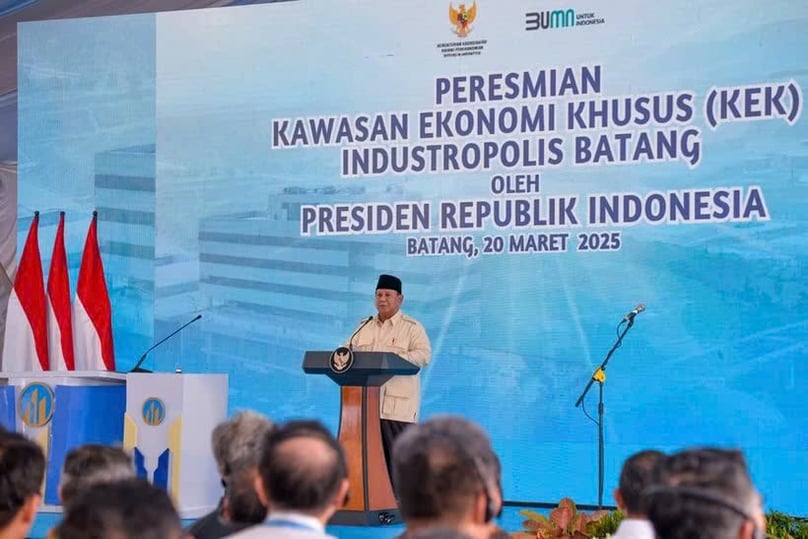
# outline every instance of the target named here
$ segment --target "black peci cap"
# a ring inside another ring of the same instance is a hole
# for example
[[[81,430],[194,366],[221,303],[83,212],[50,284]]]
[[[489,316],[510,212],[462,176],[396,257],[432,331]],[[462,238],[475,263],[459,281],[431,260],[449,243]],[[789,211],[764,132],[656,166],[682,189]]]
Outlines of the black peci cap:
[[[383,274],[379,276],[379,277],[376,289],[388,289],[397,291],[400,295],[402,292],[402,284],[400,279],[391,275]]]

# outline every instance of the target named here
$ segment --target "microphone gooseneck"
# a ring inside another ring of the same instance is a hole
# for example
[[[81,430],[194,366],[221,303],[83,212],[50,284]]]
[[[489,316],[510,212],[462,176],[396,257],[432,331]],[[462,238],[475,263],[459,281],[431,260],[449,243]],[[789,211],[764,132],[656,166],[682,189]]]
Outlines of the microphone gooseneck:
[[[353,340],[356,336],[374,317],[373,314],[366,319],[364,321],[355,331],[351,336],[348,342],[348,348],[353,351]]]
[[[153,345],[144,352],[140,357],[133,368],[128,372],[152,372],[145,369],[142,369],[141,366],[147,357],[149,353],[174,336],[183,330],[188,326],[196,322],[202,318],[202,314],[199,314]]]

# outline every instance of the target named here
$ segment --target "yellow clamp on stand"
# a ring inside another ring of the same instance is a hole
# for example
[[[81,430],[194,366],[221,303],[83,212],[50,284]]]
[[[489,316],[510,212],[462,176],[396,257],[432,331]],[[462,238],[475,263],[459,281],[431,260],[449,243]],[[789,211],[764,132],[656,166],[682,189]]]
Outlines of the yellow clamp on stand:
[[[602,368],[598,368],[600,369],[596,370],[592,377],[593,379],[594,380],[600,383],[604,383],[606,381],[606,377],[605,372]]]

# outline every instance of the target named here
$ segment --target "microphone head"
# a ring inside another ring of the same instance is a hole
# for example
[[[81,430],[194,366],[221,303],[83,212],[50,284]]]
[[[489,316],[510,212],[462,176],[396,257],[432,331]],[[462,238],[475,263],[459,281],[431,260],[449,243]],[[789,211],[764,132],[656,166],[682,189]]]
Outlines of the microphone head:
[[[646,310],[645,304],[640,303],[633,310],[626,314],[623,318],[623,322],[633,321],[633,319],[639,314]]]

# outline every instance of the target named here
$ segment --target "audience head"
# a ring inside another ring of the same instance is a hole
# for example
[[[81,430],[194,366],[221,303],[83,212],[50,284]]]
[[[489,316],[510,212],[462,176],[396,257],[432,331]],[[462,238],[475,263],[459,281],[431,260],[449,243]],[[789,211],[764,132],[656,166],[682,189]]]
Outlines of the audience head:
[[[487,435],[479,426],[463,418],[452,416],[438,416],[406,429],[397,440],[393,449],[393,475],[401,513],[409,529],[438,524],[459,528],[467,524],[486,524],[501,511],[500,464]]]
[[[212,449],[219,473],[225,483],[230,475],[236,470],[242,467],[254,468],[261,453],[261,445],[266,434],[272,427],[271,421],[263,415],[250,411],[242,411],[215,427],[211,435]]]
[[[273,510],[297,512],[317,517],[324,522],[346,502],[348,491],[347,466],[344,451],[341,445],[322,424],[316,421],[291,421],[269,431],[265,439],[259,466],[260,479],[255,484],[262,502]]]
[[[627,516],[634,518],[645,518],[646,514],[644,490],[657,483],[656,477],[658,464],[666,457],[661,451],[647,450],[633,455],[626,460],[621,471],[618,488],[613,493],[618,506]]]
[[[760,496],[751,482],[744,457],[740,451],[706,448],[683,451],[666,458],[659,465],[659,483],[646,491],[648,498],[648,515],[660,539],[684,539],[692,537],[709,537],[713,539],[751,539],[765,536],[765,523]]]
[[[40,493],[45,471],[45,455],[37,444],[21,435],[4,431],[0,437],[0,530],[8,537],[25,537],[33,524],[41,498]]]
[[[261,502],[256,490],[257,467],[241,467],[232,472],[226,485],[224,500],[224,514],[230,522],[242,524],[258,524],[264,521],[267,515],[267,507]]]
[[[57,527],[55,535],[60,539],[182,539],[182,530],[180,520],[171,500],[165,491],[141,479],[130,479],[109,483],[99,483],[81,492],[66,510],[63,520]]]
[[[136,474],[131,457],[122,448],[95,444],[87,444],[71,450],[67,455],[62,470],[59,494],[63,506],[69,505],[80,492],[95,484],[134,478]]]
[[[455,528],[447,527],[425,527],[409,532],[405,535],[406,539],[476,539],[475,535],[466,533]]]

